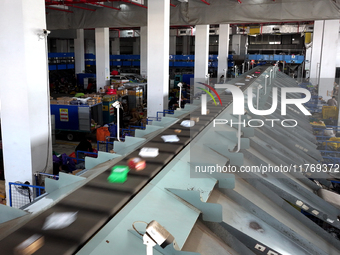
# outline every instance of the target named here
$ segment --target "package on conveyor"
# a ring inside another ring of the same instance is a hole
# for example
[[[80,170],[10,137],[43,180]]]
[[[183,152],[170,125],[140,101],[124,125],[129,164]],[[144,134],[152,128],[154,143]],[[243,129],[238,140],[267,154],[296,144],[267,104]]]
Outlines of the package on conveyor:
[[[138,157],[134,157],[136,158],[130,158],[127,162],[129,169],[133,170],[140,171],[144,169],[145,169],[146,165],[146,161]]]
[[[127,175],[129,171],[129,167],[128,166],[118,165],[113,167],[110,175],[108,178],[108,182],[113,183],[124,183],[127,179]]]

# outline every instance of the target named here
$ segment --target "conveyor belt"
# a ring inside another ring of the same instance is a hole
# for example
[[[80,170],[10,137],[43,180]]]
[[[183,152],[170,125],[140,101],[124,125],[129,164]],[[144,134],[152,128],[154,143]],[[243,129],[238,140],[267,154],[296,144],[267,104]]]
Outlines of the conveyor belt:
[[[25,240],[35,234],[42,234],[45,238],[44,246],[33,254],[40,255],[47,255],[73,254],[78,250],[99,230],[156,175],[198,134],[226,108],[231,104],[231,96],[222,95],[223,106],[219,105],[213,107],[209,107],[210,113],[205,116],[201,116],[201,109],[199,108],[185,116],[180,120],[141,146],[146,147],[155,147],[159,148],[159,155],[154,158],[148,158],[146,168],[142,171],[130,171],[128,175],[128,179],[124,184],[110,183],[106,181],[111,172],[110,168],[98,176],[88,182],[83,186],[61,200],[55,205],[46,211],[36,217],[0,241],[0,248],[1,254],[12,254],[15,247]],[[42,227],[47,217],[55,212],[78,212],[76,221],[66,228],[59,230],[42,230]],[[181,141],[169,144],[163,142],[162,135],[166,135],[175,134],[174,129],[180,129],[183,131],[177,135]],[[185,128],[179,124],[184,120],[190,119],[190,116],[198,116],[200,121],[191,128]],[[115,165],[126,165],[127,159],[138,156],[139,151],[136,150],[125,157]],[[252,70],[247,74],[252,74],[256,72],[256,76],[265,71],[266,67],[259,67]],[[256,80],[244,81],[244,79],[236,82],[243,82],[246,84],[240,88],[244,91]],[[227,103],[225,99],[229,99]]]

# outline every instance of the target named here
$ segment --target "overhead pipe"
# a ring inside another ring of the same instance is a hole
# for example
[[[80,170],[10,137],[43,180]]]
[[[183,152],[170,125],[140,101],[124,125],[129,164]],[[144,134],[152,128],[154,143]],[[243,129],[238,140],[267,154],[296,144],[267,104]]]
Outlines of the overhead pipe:
[[[98,3],[92,3],[92,4],[104,7],[116,10],[120,10],[119,11],[122,9],[114,7],[113,7],[106,5]]]
[[[127,0],[121,0],[121,1],[135,5],[140,7],[147,8],[147,6],[140,4]]]
[[[67,6],[75,8],[82,9],[90,11],[97,11],[95,9],[85,8],[87,7],[78,6],[70,4],[64,4]]]
[[[209,3],[205,0],[201,0],[202,2],[208,5],[210,5],[210,3]]]
[[[63,9],[56,8],[47,6],[46,8],[53,10],[61,11],[66,12],[73,13],[73,11],[71,11]]]
[[[65,2],[65,1],[46,0],[45,3],[47,5],[59,5],[76,4],[91,4],[103,2],[114,2],[112,1],[106,1],[100,0],[102,1],[96,0],[75,0],[71,2],[69,1]]]

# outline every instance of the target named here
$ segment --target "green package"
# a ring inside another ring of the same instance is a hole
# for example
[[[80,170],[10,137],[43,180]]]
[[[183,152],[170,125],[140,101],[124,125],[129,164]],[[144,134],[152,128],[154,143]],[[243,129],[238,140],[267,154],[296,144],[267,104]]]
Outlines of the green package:
[[[127,179],[127,175],[129,171],[129,167],[128,166],[118,165],[119,166],[114,166],[110,175],[108,178],[108,182],[113,183],[124,183]]]

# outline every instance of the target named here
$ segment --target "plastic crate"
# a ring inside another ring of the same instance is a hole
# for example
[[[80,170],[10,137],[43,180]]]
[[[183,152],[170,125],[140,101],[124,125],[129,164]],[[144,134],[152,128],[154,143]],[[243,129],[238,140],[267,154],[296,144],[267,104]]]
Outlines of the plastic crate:
[[[323,119],[328,119],[332,118],[333,119],[337,119],[338,115],[338,108],[335,106],[324,106],[323,105],[322,110]]]

